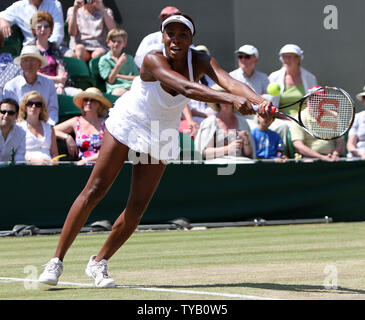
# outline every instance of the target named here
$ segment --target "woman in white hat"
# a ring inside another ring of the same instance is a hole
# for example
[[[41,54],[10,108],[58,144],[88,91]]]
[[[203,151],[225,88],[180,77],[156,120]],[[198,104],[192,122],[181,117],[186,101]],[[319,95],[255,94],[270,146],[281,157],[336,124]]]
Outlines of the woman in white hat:
[[[279,50],[279,58],[283,66],[279,70],[272,72],[269,76],[270,83],[275,82],[279,84],[281,90],[279,95],[272,97],[271,100],[274,106],[282,106],[296,101],[304,96],[311,87],[317,86],[317,80],[315,76],[307,70],[301,66],[304,56],[304,52],[298,45],[292,44],[286,44]],[[288,120],[276,119],[269,129],[271,129],[279,133],[283,141],[285,148],[285,152],[288,156],[288,142],[287,138],[289,127],[292,123]],[[298,105],[296,105],[283,109],[284,112],[296,117],[297,115]]]
[[[280,61],[283,63],[281,69],[270,74],[269,77],[270,82],[275,82],[279,84],[281,89],[280,95],[273,97],[273,105],[280,106],[294,102],[304,96],[311,87],[317,86],[317,80],[315,76],[301,66],[302,61],[304,58],[304,52],[300,47],[294,44],[287,44],[281,48],[279,55]],[[297,107],[296,105],[283,110],[286,113],[296,116],[297,111]]]
[[[111,106],[111,102],[103,96],[102,92],[97,88],[91,87],[73,97],[73,100],[75,105],[81,109],[82,115],[74,117],[55,126],[56,137],[65,141],[70,155],[79,158],[77,164],[81,165],[93,162],[97,159],[104,135],[105,125],[105,120],[108,110]],[[75,137],[75,141],[71,135],[72,133]]]
[[[365,159],[365,111],[362,111],[355,114],[354,122],[348,134],[347,147],[348,152],[347,157],[351,158],[354,157]],[[358,93],[356,97],[365,107],[365,86],[362,92]]]
[[[162,51],[152,51],[145,56],[141,69],[140,76],[135,79],[130,90],[118,99],[106,122],[106,130],[99,156],[87,184],[72,206],[66,219],[54,257],[48,263],[39,279],[39,282],[56,285],[63,268],[62,261],[67,251],[83,226],[92,210],[102,199],[112,184],[130,154],[135,156],[134,160],[130,194],[125,209],[116,220],[110,234],[100,251],[91,257],[85,271],[94,280],[97,287],[115,287],[115,281],[109,277],[107,270],[107,262],[114,254],[130,237],[138,225],[158,185],[166,166],[166,161],[176,159],[180,153],[178,129],[182,112],[190,98],[210,102],[230,104],[244,114],[254,114],[251,103],[257,105],[260,113],[267,116],[271,103],[256,94],[244,84],[231,78],[227,72],[220,68],[215,59],[203,53],[190,49],[195,31],[194,22],[187,15],[173,15],[163,21],[161,28],[164,47]],[[217,91],[198,83],[203,74],[206,74],[228,92]]]

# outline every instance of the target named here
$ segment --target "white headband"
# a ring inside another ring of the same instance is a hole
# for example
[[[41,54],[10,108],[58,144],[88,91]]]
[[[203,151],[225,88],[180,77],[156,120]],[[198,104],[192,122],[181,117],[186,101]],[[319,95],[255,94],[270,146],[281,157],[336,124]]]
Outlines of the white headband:
[[[164,20],[162,24],[161,31],[164,32],[166,25],[170,23],[175,22],[181,23],[187,26],[190,30],[193,36],[194,34],[194,27],[192,23],[186,18],[180,15],[175,15],[171,16],[165,20]]]

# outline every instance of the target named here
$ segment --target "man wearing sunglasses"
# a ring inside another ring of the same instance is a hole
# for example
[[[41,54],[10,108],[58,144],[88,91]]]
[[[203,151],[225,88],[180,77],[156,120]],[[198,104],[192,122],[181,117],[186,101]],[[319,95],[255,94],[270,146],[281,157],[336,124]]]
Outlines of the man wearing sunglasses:
[[[231,77],[237,80],[246,84],[259,95],[265,95],[264,98],[268,99],[272,96],[266,95],[266,89],[269,82],[268,75],[260,71],[256,70],[256,65],[259,60],[259,53],[257,48],[249,44],[245,44],[235,51],[239,67],[231,72],[230,73]],[[251,128],[257,126],[254,120],[254,116],[253,115],[249,116],[245,116]]]
[[[16,124],[16,119],[18,115],[19,107],[18,103],[12,99],[5,99],[0,102],[0,162],[4,162],[11,161],[13,157],[15,162],[21,161],[25,161],[25,137],[26,133],[21,127]]]
[[[255,69],[259,59],[259,54],[258,49],[251,45],[246,45],[241,46],[238,50],[235,51],[237,58],[239,68],[229,73],[233,78],[246,84],[252,88],[258,95],[266,94],[266,89],[269,82],[268,75]]]

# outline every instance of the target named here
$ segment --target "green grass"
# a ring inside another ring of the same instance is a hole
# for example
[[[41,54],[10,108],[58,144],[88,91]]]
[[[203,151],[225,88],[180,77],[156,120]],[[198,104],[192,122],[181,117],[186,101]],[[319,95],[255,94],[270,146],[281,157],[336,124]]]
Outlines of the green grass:
[[[109,270],[117,285],[138,287],[140,291],[134,288],[120,288],[105,290],[85,286],[61,285],[54,287],[40,285],[33,288],[26,288],[23,282],[7,282],[0,280],[0,300],[29,299],[61,300],[90,299],[147,300],[152,299],[175,300],[198,299],[230,299],[225,296],[194,295],[175,291],[180,290],[189,290],[227,294],[248,295],[279,299],[365,299],[365,280],[363,276],[365,261],[364,239],[365,223],[334,223],[327,224],[229,228],[185,231],[155,232],[138,232],[123,246],[109,262]],[[24,272],[24,267],[29,266],[38,273],[42,271],[42,266],[53,256],[59,236],[40,236],[36,237],[0,238],[0,277],[21,278],[32,276]],[[97,253],[108,234],[79,235],[64,260],[64,272],[59,281],[92,284],[91,280],[83,272],[90,255]],[[326,266],[332,266],[337,272],[337,289],[324,288],[325,280],[328,274],[324,273]],[[168,292],[155,292],[143,290],[144,286],[172,290]]]

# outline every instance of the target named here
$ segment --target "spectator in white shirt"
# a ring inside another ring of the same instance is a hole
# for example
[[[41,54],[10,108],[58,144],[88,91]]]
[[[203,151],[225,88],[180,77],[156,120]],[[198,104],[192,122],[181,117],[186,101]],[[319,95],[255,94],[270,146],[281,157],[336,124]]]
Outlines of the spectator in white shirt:
[[[53,32],[49,40],[58,44],[62,43],[64,36],[64,21],[61,3],[57,0],[20,0],[15,2],[5,10],[0,13],[0,29],[6,38],[10,37],[12,32],[11,26],[15,24],[20,28],[24,36],[23,46],[29,43],[34,39],[30,24],[30,19],[36,11],[47,11],[52,15],[54,22]]]
[[[163,48],[162,39],[162,35],[161,31],[157,31],[146,36],[141,42],[136,52],[134,60],[139,69],[141,66],[144,58],[147,53],[153,50],[162,50]],[[166,6],[168,7],[163,8],[159,16],[161,23],[170,16],[179,12],[178,8],[170,6]]]
[[[259,95],[265,95],[264,98],[272,97],[270,96],[266,96],[266,89],[269,83],[268,75],[255,69],[259,59],[259,52],[257,48],[249,44],[245,44],[235,51],[238,61],[238,68],[230,72],[230,75],[235,79],[246,84]],[[256,119],[254,115],[244,116],[252,129],[257,127],[257,123]]]
[[[21,127],[16,124],[16,120],[18,115],[19,109],[19,105],[15,100],[11,99],[5,99],[0,102],[0,162],[4,162],[13,160],[16,162],[21,161],[25,161],[25,131]]]
[[[48,123],[53,126],[58,122],[58,109],[59,109],[56,89],[52,80],[50,80],[42,76],[37,73],[40,68],[47,66],[48,62],[40,53],[36,45],[30,45],[28,46],[24,46],[20,56],[14,59],[14,63],[20,65],[23,71],[23,75],[20,75],[11,80],[4,86],[3,95],[4,98],[11,98],[15,100],[19,103],[26,93],[33,91],[39,92],[44,98],[49,109],[49,116]]]

